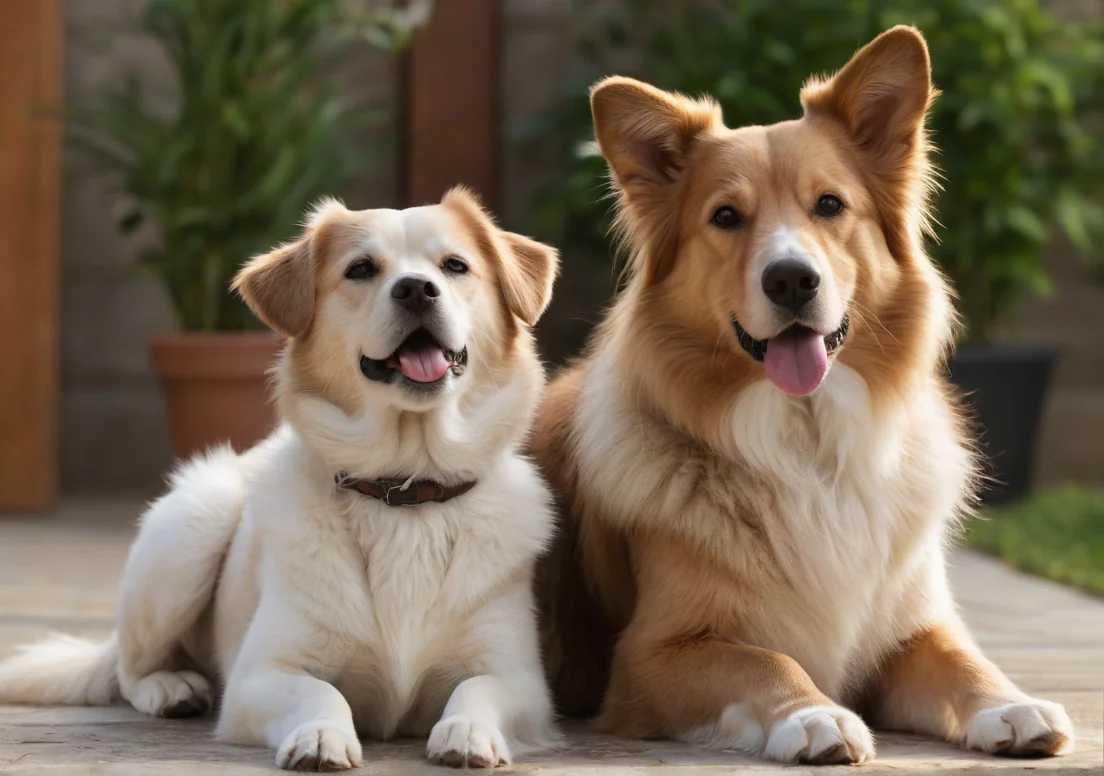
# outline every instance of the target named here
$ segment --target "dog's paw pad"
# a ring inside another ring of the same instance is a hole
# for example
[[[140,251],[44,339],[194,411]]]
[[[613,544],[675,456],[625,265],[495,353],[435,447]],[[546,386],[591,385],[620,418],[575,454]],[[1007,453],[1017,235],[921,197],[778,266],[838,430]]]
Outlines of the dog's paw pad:
[[[800,709],[773,725],[764,752],[768,758],[781,762],[820,765],[860,763],[873,758],[875,751],[873,737],[868,728],[856,714],[839,706],[819,706]]]
[[[994,754],[1017,757],[1044,757],[1062,755],[1072,750],[1074,743],[1074,729],[1068,716],[1061,704],[1029,698],[1025,701],[984,709],[975,714],[967,727],[965,743],[966,747]]]
[[[157,671],[139,681],[128,699],[137,710],[150,715],[171,718],[178,718],[198,716],[203,714],[211,708],[212,698],[211,688],[207,680],[197,673],[190,671]]]
[[[329,772],[347,770],[358,766],[361,762],[362,750],[359,740],[353,735],[331,723],[323,722],[314,722],[302,725],[287,736],[277,753],[276,762],[280,769],[315,772]]]
[[[426,752],[427,758],[436,763],[453,767],[488,768],[509,764],[511,759],[505,740],[500,731],[473,718],[461,715],[456,715],[441,720],[435,725],[430,734]]]

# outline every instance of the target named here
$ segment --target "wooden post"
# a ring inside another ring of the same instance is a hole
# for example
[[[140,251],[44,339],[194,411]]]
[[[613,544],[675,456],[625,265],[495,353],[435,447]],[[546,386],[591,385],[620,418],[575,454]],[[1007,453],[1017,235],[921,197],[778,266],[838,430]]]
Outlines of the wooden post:
[[[435,203],[450,186],[463,183],[475,190],[490,209],[497,208],[499,192],[499,61],[501,0],[436,0],[429,24],[417,33],[407,62],[405,92],[406,100],[404,151],[404,201],[408,206]]]
[[[60,108],[62,76],[63,22],[61,0],[0,0],[0,149],[0,510],[39,510],[53,507],[58,497],[59,335],[59,257],[61,170],[61,127],[58,119],[41,116],[43,110]]]

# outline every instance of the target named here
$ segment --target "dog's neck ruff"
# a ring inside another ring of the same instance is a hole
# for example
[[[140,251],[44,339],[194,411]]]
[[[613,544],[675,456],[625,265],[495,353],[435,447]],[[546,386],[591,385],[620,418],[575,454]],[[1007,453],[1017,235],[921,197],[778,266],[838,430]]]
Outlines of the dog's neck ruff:
[[[392,507],[409,507],[431,502],[442,503],[464,494],[476,485],[475,481],[465,482],[455,485],[447,486],[432,480],[419,480],[394,478],[360,479],[341,473],[334,476],[335,483],[340,489],[354,490],[363,495],[377,499]]]

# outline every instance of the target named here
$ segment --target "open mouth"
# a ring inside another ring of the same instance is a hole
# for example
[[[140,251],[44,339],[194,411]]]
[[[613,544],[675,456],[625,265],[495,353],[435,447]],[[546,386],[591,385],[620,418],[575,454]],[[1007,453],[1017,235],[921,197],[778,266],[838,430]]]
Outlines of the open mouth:
[[[733,322],[740,345],[753,359],[763,363],[767,376],[776,387],[791,395],[803,396],[811,393],[820,385],[827,373],[829,366],[828,357],[842,346],[849,329],[849,316],[845,314],[838,328],[827,336],[800,324],[794,324],[774,337],[764,340],[757,340],[751,337],[733,317]]]
[[[361,372],[370,380],[381,382],[400,376],[411,383],[423,386],[433,385],[443,381],[449,373],[459,377],[466,367],[468,356],[466,347],[458,351],[450,350],[442,347],[428,330],[419,328],[404,340],[392,354],[384,359],[372,359],[362,355],[360,359]]]

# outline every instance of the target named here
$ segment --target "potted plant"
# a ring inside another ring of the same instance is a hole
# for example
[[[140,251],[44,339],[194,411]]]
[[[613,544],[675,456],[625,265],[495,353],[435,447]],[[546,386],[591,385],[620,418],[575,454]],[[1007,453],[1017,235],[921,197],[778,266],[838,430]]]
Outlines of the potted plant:
[[[379,115],[347,101],[333,75],[336,60],[362,33],[378,45],[394,48],[408,39],[411,26],[386,8],[352,7],[342,0],[149,0],[140,26],[164,51],[176,80],[171,109],[158,110],[137,72],[121,83],[108,84],[67,111],[69,141],[107,173],[125,206],[117,226],[127,234],[148,223],[139,266],[162,281],[178,315],[181,332],[153,338],[151,358],[165,394],[175,454],[181,458],[225,440],[241,450],[263,437],[274,423],[274,412],[267,396],[267,375],[282,342],[264,329],[228,287],[241,262],[290,237],[311,201],[337,191],[365,166],[366,154],[354,145],[355,132]]]
[[[608,200],[601,197],[606,167],[593,151],[585,87],[596,75],[628,71],[662,87],[690,94],[711,94],[721,103],[728,125],[767,124],[799,115],[795,94],[810,73],[831,71],[851,56],[856,41],[864,41],[896,23],[912,23],[923,31],[931,47],[934,83],[943,91],[929,119],[944,184],[935,200],[937,232],[929,250],[956,286],[964,325],[962,344],[951,365],[951,376],[973,403],[994,471],[990,502],[1026,491],[1034,459],[1035,441],[1054,350],[1037,346],[995,344],[1024,295],[1047,290],[1043,251],[1055,224],[1082,252],[1100,251],[1104,220],[1099,194],[1104,166],[1102,146],[1089,125],[1104,104],[1104,39],[1101,22],[1067,24],[1042,8],[1037,0],[896,0],[884,3],[763,2],[683,3],[635,0],[627,12],[592,6],[579,34],[580,66],[569,89],[576,95],[531,131],[562,134],[573,141],[571,166],[562,180],[537,201],[534,229],[559,239],[567,255],[596,255],[607,261]]]

